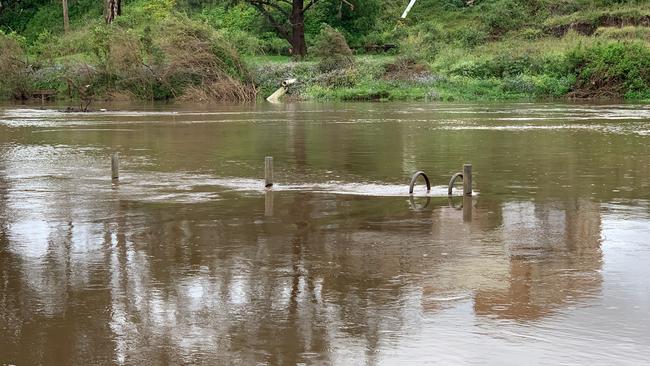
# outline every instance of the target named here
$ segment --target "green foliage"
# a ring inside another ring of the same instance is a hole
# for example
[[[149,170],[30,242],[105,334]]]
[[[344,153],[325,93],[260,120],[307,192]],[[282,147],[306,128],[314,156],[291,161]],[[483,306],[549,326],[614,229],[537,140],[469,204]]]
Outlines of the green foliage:
[[[650,97],[650,48],[645,44],[638,42],[603,42],[587,47],[579,47],[570,52],[568,57],[577,78],[574,90],[577,96],[585,95],[599,97],[624,97],[637,99]]]
[[[317,66],[311,62],[294,62],[266,62],[256,67],[253,73],[254,77],[254,81],[259,90],[259,94],[265,97],[271,94],[280,86],[280,81],[293,78],[297,79],[297,83],[291,86],[289,92],[299,98],[305,93],[305,87],[314,84],[316,79],[320,73]]]
[[[615,27],[603,27],[596,29],[595,36],[599,38],[615,40],[643,40],[650,41],[650,28],[643,26],[626,26],[621,28]]]
[[[319,66],[321,70],[328,71],[351,66],[353,64],[352,53],[343,35],[338,31],[328,25],[324,25],[319,34],[315,39],[314,44],[310,50],[311,54],[315,56],[319,59]]]
[[[354,47],[359,47],[363,46],[364,40],[364,36],[376,28],[378,16],[380,15],[382,5],[380,0],[348,0],[346,3],[340,0],[321,0],[313,9],[309,10],[306,19],[306,30],[307,38],[311,39],[320,33],[323,24],[327,24],[341,31],[349,42]]]
[[[248,32],[237,30],[225,30],[218,32],[223,39],[227,39],[241,54],[248,55],[257,55],[264,54],[265,48],[264,41]]]
[[[230,7],[225,7],[220,5],[207,7],[203,9],[198,15],[199,19],[203,20],[216,29],[222,29],[237,30],[249,32],[259,31],[260,27],[259,25],[261,20],[259,13],[252,7],[245,3],[240,3]]]
[[[237,48],[239,52],[245,55],[280,54],[288,54],[289,50],[289,43],[285,40],[279,37],[272,31],[265,30],[264,21],[259,13],[252,7],[245,3],[239,3],[235,5],[228,7],[220,5],[204,7],[197,15],[197,18],[216,29]]]
[[[66,90],[68,79],[78,84],[90,85],[97,95],[125,93],[140,99],[163,99],[178,98],[213,99],[220,95],[251,97],[246,88],[254,82],[263,96],[275,90],[280,80],[296,76],[299,81],[290,92],[297,98],[319,98],[381,100],[476,100],[561,97],[608,97],[649,98],[649,68],[650,31],[645,22],[650,15],[650,4],[646,1],[622,0],[476,0],[469,6],[465,0],[419,0],[406,20],[397,20],[407,2],[380,0],[321,0],[305,15],[306,38],[316,62],[293,63],[269,61],[271,55],[288,55],[289,43],[278,35],[263,16],[246,2],[223,0],[135,0],[123,2],[123,14],[109,27],[103,23],[101,2],[94,0],[69,0],[72,31],[63,35],[61,2],[48,0],[22,0],[18,2],[4,2],[0,14],[0,28],[5,30],[2,39],[3,78],[0,82],[0,97],[23,97],[38,88]],[[252,76],[238,54],[245,55],[248,60],[265,59]],[[387,52],[393,56],[354,57],[349,44],[357,54]]]
[[[0,97],[6,98],[10,97],[18,99],[23,99],[29,96],[31,86],[30,81],[28,63],[24,51],[21,46],[22,38],[14,33],[7,35],[0,31],[0,60],[0,89]]]
[[[278,55],[288,55],[289,53],[290,44],[284,39],[278,37],[271,33],[267,33],[267,37],[262,36],[263,46],[263,50],[265,54]]]
[[[520,27],[525,24],[529,15],[526,10],[525,6],[515,0],[494,0],[496,1],[483,2],[480,7],[481,13],[481,18],[493,33],[501,34]]]
[[[516,56],[508,54],[500,54],[495,57],[482,59],[460,63],[450,70],[450,74],[478,78],[504,78],[526,74],[531,75],[539,75],[543,74],[554,75],[565,75],[569,66],[563,56],[558,56],[548,55],[544,57],[540,57],[536,55],[522,55]]]
[[[30,45],[37,37],[45,31],[53,34],[63,33],[62,9],[60,1],[40,0],[21,0],[23,1],[9,2],[3,1],[4,9],[0,14],[0,28],[9,31],[15,31],[24,36]],[[71,25],[73,29],[81,27],[87,22],[92,19],[100,17],[102,13],[102,6],[95,0],[69,0],[69,14],[71,21]]]

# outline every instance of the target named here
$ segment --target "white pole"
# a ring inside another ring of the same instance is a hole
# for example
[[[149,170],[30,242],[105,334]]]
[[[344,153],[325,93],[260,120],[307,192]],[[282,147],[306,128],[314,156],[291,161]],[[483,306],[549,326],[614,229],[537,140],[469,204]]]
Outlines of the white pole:
[[[416,1],[417,0],[410,0],[410,1],[403,13],[401,17],[403,19],[405,19],[410,11],[411,9],[414,5]]]

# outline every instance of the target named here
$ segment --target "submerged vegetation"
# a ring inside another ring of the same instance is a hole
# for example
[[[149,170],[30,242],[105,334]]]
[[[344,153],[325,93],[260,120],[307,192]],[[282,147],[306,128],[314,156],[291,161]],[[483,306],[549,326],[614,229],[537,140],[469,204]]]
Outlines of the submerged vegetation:
[[[54,90],[58,96],[105,99],[224,101],[249,101],[271,93],[281,80],[294,77],[298,79],[288,96],[297,99],[372,100],[478,100],[562,98],[650,99],[650,3],[631,0],[474,0],[418,0],[406,19],[398,19],[406,3],[381,0],[317,0],[305,15],[304,32],[309,56],[292,59],[292,46],[259,7],[280,16],[292,8],[270,0],[262,3],[278,5],[271,8],[253,1],[145,0],[124,1],[121,15],[108,25],[103,19],[101,6],[90,0],[69,0],[70,30],[64,33],[61,3],[41,0],[22,0],[0,8],[0,98],[27,99],[37,90]]]

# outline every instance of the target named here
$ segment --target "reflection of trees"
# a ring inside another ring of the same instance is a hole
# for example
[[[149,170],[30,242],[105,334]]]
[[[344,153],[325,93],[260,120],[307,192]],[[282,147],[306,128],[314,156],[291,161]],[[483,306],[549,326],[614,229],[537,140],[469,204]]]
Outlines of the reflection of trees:
[[[564,305],[569,297],[599,290],[599,280],[592,274],[600,267],[598,206],[582,200],[565,206],[529,203],[504,204],[484,198],[474,202],[472,222],[463,222],[463,212],[447,205],[447,201],[432,204],[433,212],[408,212],[403,198],[383,199],[288,193],[276,194],[273,218],[264,216],[263,198],[242,196],[215,202],[177,205],[123,201],[116,189],[105,211],[75,213],[84,204],[69,200],[50,203],[64,209],[55,225],[47,226],[48,247],[37,272],[25,273],[34,260],[7,250],[1,253],[3,282],[5,314],[16,314],[7,327],[21,336],[13,348],[35,347],[37,360],[54,359],[68,364],[80,359],[109,360],[120,364],[163,363],[295,364],[302,362],[335,360],[338,345],[361,343],[366,363],[375,364],[377,353],[386,342],[392,342],[415,321],[408,314],[411,295],[420,294],[420,307],[433,313],[443,306],[438,299],[461,293],[473,296],[477,315],[491,314],[523,320],[534,319]],[[40,302],[57,311],[45,314],[31,305]],[[560,268],[576,268],[576,276],[558,275]],[[42,280],[43,285],[35,286],[32,279]],[[10,240],[3,234],[3,247]]]
[[[515,214],[506,218],[502,229],[503,239],[509,252],[509,280],[506,289],[477,292],[475,299],[475,312],[480,315],[494,314],[503,317],[521,320],[540,318],[563,305],[576,302],[594,295],[600,290],[602,280],[599,273],[602,263],[602,254],[600,248],[600,236],[601,230],[599,205],[584,198],[559,207],[549,204],[540,204],[524,203],[504,210]]]
[[[14,331],[21,328],[20,302],[19,295],[22,291],[19,276],[16,276],[13,267],[19,263],[20,259],[12,255],[9,249],[10,244],[8,236],[8,215],[9,211],[7,207],[8,185],[9,184],[6,178],[4,162],[2,155],[3,150],[0,150],[0,354],[13,358],[16,357],[16,346],[17,340]]]

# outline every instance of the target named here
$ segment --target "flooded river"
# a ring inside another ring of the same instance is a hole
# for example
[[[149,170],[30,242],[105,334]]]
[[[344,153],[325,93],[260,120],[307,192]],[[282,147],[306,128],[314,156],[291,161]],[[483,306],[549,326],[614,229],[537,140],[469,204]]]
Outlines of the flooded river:
[[[126,107],[117,112],[69,114],[17,106],[0,106],[0,365],[324,365],[521,364],[640,365],[650,361],[650,106],[632,105],[519,104],[498,105],[403,104],[302,104],[219,107]],[[474,164],[474,197],[446,196],[446,183],[466,162]],[[408,198],[408,181],[417,169],[427,172],[434,186],[428,196],[421,185],[412,201]],[[274,156],[276,187],[268,192],[263,188],[264,156]],[[120,153],[120,183],[110,182],[110,154]]]

